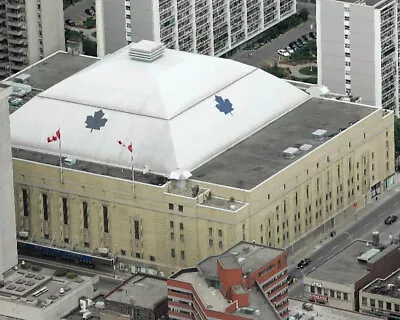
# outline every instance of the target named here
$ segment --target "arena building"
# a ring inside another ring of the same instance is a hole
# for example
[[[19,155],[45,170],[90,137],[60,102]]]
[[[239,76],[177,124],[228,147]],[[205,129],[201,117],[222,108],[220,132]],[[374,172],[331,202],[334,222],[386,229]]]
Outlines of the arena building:
[[[29,240],[77,250],[98,251],[118,256],[121,268],[126,267],[134,271],[168,273],[193,265],[209,256],[217,255],[243,240],[288,249],[289,254],[298,250],[321,233],[329,231],[339,222],[348,217],[394,182],[394,112],[365,105],[311,96],[294,86],[259,69],[230,60],[170,50],[151,42],[144,41],[121,49],[99,61],[95,59],[82,64],[81,70],[38,91],[36,95],[11,115],[17,230],[28,232]],[[33,84],[40,78],[59,76],[56,67],[80,58],[66,55],[51,68],[52,56],[41,64],[48,72],[36,72],[40,64],[22,72],[30,74]]]

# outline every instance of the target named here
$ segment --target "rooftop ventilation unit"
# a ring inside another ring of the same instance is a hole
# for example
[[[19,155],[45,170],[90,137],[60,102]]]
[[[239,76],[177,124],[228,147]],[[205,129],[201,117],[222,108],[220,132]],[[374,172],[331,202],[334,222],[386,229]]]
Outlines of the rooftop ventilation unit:
[[[304,144],[300,146],[299,149],[301,151],[307,151],[311,149],[312,147],[312,145],[310,144]]]
[[[312,135],[315,140],[323,140],[327,133],[327,130],[319,129],[315,131],[312,134]]]
[[[292,159],[299,153],[299,149],[294,147],[290,147],[286,149],[283,152],[284,156],[288,159]]]
[[[136,43],[135,43],[130,46],[129,55],[132,59],[147,62],[151,62],[159,58],[163,55],[165,51],[165,47],[164,44],[150,41],[146,40],[141,40],[140,42]]]
[[[358,261],[363,262],[367,262],[371,259],[377,254],[380,252],[380,251],[381,250],[373,248],[375,249],[371,249],[361,255],[362,256],[357,257]]]

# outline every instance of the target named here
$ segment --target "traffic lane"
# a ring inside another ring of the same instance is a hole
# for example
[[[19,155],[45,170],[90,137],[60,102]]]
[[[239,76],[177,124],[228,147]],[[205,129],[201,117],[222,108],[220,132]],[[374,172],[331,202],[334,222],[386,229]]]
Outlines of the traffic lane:
[[[278,56],[277,51],[288,46],[290,42],[294,41],[303,35],[308,34],[312,30],[311,25],[315,26],[315,20],[309,18],[306,22],[299,26],[290,30],[289,31],[261,47],[257,49],[252,51],[252,55],[253,56],[249,57],[249,51],[244,50],[237,53],[231,58],[237,61],[251,65],[257,67],[262,67],[262,61],[268,58],[272,60],[278,60]]]
[[[85,10],[89,8],[93,5],[95,5],[95,1],[93,0],[80,0],[82,1],[78,2],[74,5],[67,8],[64,12],[64,16],[65,20],[70,19],[74,20],[77,24],[78,23],[85,21],[89,16],[85,13]]]
[[[400,203],[399,198],[395,196],[382,204],[369,214],[361,218],[358,222],[343,233],[337,236],[324,246],[318,249],[314,254],[310,255],[311,263],[307,267],[302,270],[295,269],[289,270],[289,274],[292,274],[299,280],[296,284],[291,286],[290,291],[291,297],[299,297],[303,292],[303,288],[302,284],[304,276],[313,271],[320,264],[329,259],[344,247],[356,239],[362,239],[372,241],[372,234],[375,229],[380,233],[380,242],[385,244],[389,243],[389,237],[390,233],[394,238],[399,231],[400,221],[398,220],[394,223],[390,225],[386,225],[384,221],[389,215],[397,213]]]

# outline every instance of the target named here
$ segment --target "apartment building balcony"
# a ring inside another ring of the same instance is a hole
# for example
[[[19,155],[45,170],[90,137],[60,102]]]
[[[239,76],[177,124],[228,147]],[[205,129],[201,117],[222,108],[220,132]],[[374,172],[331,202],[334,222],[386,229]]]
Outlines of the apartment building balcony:
[[[25,1],[23,0],[10,0],[6,5],[7,9],[12,9],[17,10],[24,9],[25,7]]]
[[[21,19],[8,19],[7,25],[12,27],[19,28],[23,27],[25,24],[25,20]]]
[[[25,55],[21,54],[19,54],[9,53],[9,61],[18,64],[25,64],[27,60],[27,57]]]
[[[0,61],[6,58],[8,58],[8,52],[6,51],[0,51]]]
[[[7,12],[7,16],[8,18],[19,19],[23,18],[25,15],[25,13],[21,10],[8,10]]]
[[[13,73],[16,72],[20,71],[26,68],[27,67],[27,63],[19,63],[11,62],[11,60],[9,64],[10,68],[10,69]]]
[[[25,46],[8,46],[8,50],[10,53],[23,54],[23,53],[27,52],[27,47]]]
[[[26,32],[24,30],[20,29],[8,29],[7,31],[9,35],[18,36],[25,36],[26,34]]]
[[[25,43],[25,39],[24,38],[16,37],[8,37],[8,43],[10,44],[21,45]]]

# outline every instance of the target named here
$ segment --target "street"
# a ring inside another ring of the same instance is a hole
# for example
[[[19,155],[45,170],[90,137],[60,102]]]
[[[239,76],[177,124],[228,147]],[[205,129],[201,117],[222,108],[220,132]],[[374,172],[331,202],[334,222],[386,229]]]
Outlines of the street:
[[[399,193],[400,187],[393,186],[395,189],[392,197],[385,202],[382,202],[378,199],[376,203],[370,203],[376,207],[369,213],[365,215],[343,232],[335,236],[334,238],[307,257],[311,259],[311,263],[307,267],[302,270],[298,270],[295,266],[288,266],[288,274],[294,275],[299,281],[289,289],[289,297],[301,297],[303,294],[303,277],[337,253],[354,240],[357,239],[372,241],[372,234],[374,230],[380,231],[380,242],[388,245],[390,233],[394,237],[399,234],[399,220],[391,225],[385,225],[384,221],[386,217],[392,214],[399,215],[400,199]]]
[[[93,5],[95,5],[95,0],[81,0],[81,1],[72,6],[68,7],[64,12],[64,20],[70,19],[74,20],[76,24],[79,24],[84,22],[89,16],[85,13],[85,9],[89,8]]]

